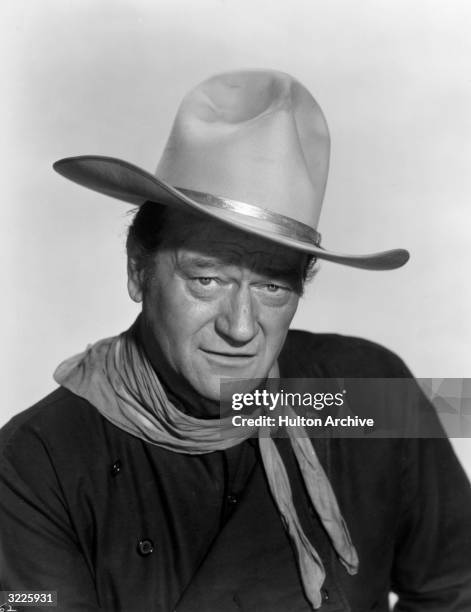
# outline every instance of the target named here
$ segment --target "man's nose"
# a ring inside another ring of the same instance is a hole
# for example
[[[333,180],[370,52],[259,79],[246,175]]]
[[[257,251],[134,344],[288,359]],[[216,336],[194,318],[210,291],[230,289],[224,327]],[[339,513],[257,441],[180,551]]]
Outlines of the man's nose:
[[[256,303],[255,305],[249,287],[239,287],[227,297],[216,319],[216,329],[228,342],[239,344],[246,344],[252,340],[257,332]]]

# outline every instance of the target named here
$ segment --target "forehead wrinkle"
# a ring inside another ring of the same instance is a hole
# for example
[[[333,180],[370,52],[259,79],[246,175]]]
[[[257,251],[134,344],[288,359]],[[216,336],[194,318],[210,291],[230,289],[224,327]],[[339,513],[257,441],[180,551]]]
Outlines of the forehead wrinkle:
[[[198,266],[241,265],[250,270],[260,271],[266,274],[288,276],[295,276],[301,273],[305,255],[301,253],[270,242],[266,239],[251,235],[213,220],[192,218],[188,219],[179,219],[178,213],[169,225],[165,242],[168,247],[175,249],[176,259],[185,260],[191,258],[193,263]],[[266,248],[260,248],[260,242],[265,243]]]
[[[270,252],[262,250],[257,250],[247,251],[240,245],[231,245],[229,248],[227,243],[219,243],[215,240],[212,245],[208,244],[202,244],[200,248],[193,248],[187,249],[183,243],[178,250],[178,259],[191,260],[192,265],[203,268],[206,267],[216,267],[219,265],[240,265],[254,271],[260,271],[271,274],[279,274],[286,275],[298,271],[300,267],[301,259],[293,256],[293,262],[281,262],[276,260],[279,258],[275,252]]]

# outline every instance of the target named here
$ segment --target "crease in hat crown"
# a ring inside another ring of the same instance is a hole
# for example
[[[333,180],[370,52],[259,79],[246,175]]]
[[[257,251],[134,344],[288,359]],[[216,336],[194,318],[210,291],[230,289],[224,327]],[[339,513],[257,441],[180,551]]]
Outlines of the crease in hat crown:
[[[329,168],[330,141],[327,123],[319,106],[307,89],[293,77],[281,72],[265,70],[246,70],[217,75],[208,79],[189,92],[181,102],[169,137],[154,175],[121,160],[98,156],[83,156],[61,160],[53,166],[58,172],[77,183],[113,197],[137,204],[150,200],[176,206],[186,206],[244,230],[339,263],[373,269],[386,269],[398,267],[407,261],[408,252],[400,249],[369,255],[352,255],[332,253],[319,246],[320,236],[317,231]]]
[[[179,109],[169,138],[156,172],[158,178],[174,186],[247,203],[285,216],[289,209],[290,217],[316,229],[320,214],[327,176],[329,153],[329,137],[326,122],[319,107],[310,94],[296,81],[283,73],[253,71],[233,73],[209,79],[186,96]]]

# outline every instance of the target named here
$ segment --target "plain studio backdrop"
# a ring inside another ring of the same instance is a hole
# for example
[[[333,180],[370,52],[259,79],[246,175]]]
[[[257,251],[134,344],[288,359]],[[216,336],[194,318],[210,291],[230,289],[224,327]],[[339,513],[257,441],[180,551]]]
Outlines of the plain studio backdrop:
[[[399,354],[419,378],[471,377],[470,339],[471,119],[471,3],[467,0],[46,0],[3,0],[1,4],[1,228],[1,368],[3,399],[0,410],[0,424],[53,389],[52,372],[61,360],[84,349],[88,343],[124,330],[139,312],[126,293],[124,244],[130,206],[74,185],[53,172],[51,166],[57,158],[88,153],[117,156],[154,171],[180,100],[189,89],[211,74],[243,67],[274,68],[294,75],[312,92],[326,114],[332,137],[331,171],[320,226],[324,245],[335,251],[358,253],[404,246],[412,252],[408,266],[393,272],[366,272],[324,262],[301,303],[293,327],[361,336],[383,344]],[[471,470],[470,440],[454,440],[463,463]]]

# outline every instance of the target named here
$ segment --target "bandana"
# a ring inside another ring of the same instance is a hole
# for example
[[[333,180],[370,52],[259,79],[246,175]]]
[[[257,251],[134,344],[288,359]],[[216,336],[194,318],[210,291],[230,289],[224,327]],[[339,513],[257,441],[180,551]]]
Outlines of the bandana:
[[[216,419],[198,419],[179,410],[170,402],[155,371],[138,340],[133,327],[120,335],[102,340],[88,347],[85,351],[62,362],[53,374],[56,382],[88,401],[109,421],[121,429],[147,442],[174,452],[197,455],[230,448],[257,434],[262,461],[270,489],[294,548],[305,594],[314,609],[318,609],[322,604],[321,587],[325,579],[325,570],[318,554],[303,530],[294,506],[289,478],[284,464],[272,437],[270,427],[237,428],[233,426],[231,417]],[[286,429],[310,499],[322,523],[341,562],[350,575],[358,572],[358,557],[329,481],[302,426],[293,426]],[[277,377],[277,365],[268,376]],[[287,416],[295,416],[294,411],[288,407]]]

